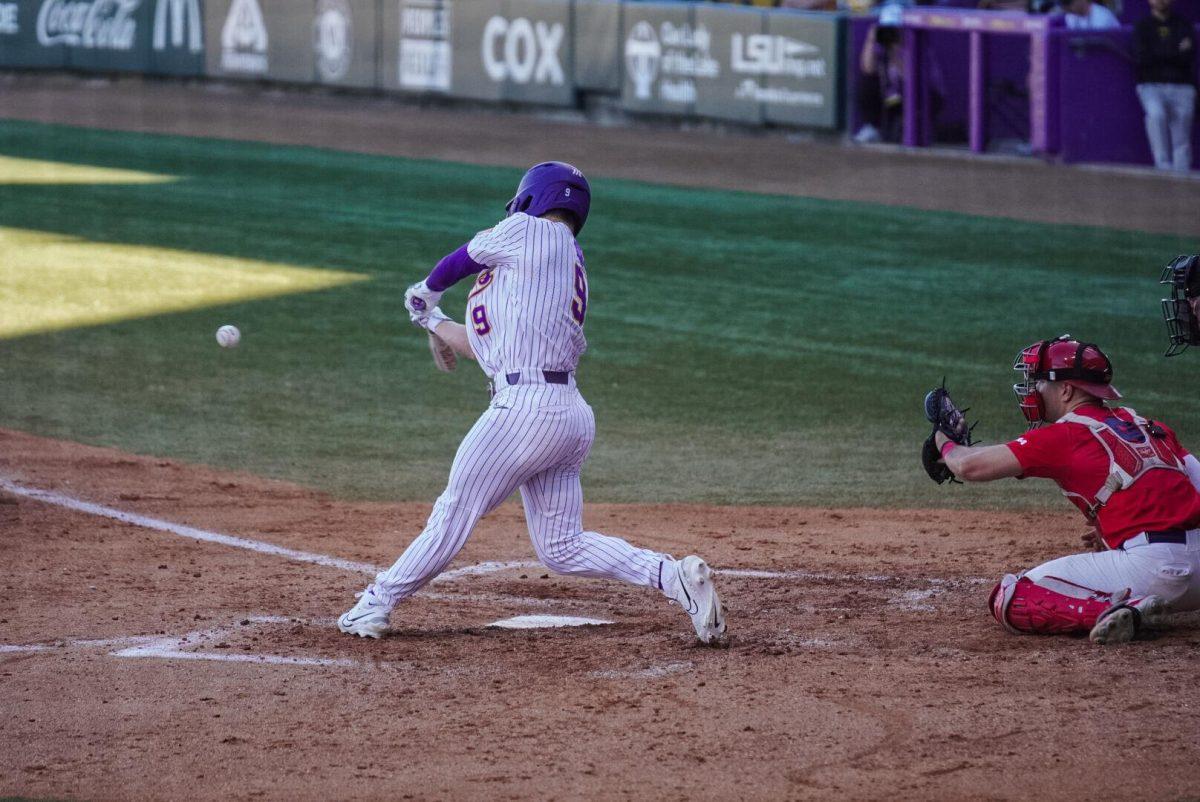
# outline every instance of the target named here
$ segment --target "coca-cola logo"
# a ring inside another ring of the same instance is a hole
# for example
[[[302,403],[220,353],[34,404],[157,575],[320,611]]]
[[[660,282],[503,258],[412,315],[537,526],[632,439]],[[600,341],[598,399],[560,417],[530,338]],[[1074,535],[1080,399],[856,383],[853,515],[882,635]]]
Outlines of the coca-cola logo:
[[[64,45],[96,49],[129,50],[133,48],[136,31],[136,21],[133,17],[142,0],[44,0],[38,15],[36,30],[39,43],[44,46]]]
[[[10,3],[0,2],[0,34],[18,34],[20,30],[18,19],[18,5],[15,3]]]

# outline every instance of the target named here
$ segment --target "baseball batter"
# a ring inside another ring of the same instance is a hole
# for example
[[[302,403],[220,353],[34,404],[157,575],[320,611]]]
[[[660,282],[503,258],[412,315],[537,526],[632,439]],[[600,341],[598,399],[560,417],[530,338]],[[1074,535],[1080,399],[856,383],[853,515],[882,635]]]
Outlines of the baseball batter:
[[[433,333],[461,356],[476,359],[491,381],[492,401],[458,447],[445,491],[438,499],[423,531],[391,567],[379,574],[337,624],[343,633],[377,638],[387,631],[391,609],[443,571],[464,545],[477,522],[519,488],[533,545],[540,560],[556,573],[618,580],[657,589],[689,614],[700,642],[713,643],[726,631],[725,619],[708,565],[696,555],[675,560],[671,556],[636,547],[616,537],[583,530],[580,473],[596,434],[593,412],[576,388],[575,369],[586,347],[584,329],[589,299],[585,259],[576,238],[586,221],[590,205],[590,186],[580,171],[562,162],[547,162],[529,169],[506,208],[508,216],[441,260],[425,280],[408,288],[404,302],[413,322]],[[477,276],[467,302],[465,326],[449,320],[437,306],[443,291],[468,276]]]
[[[948,402],[934,436],[944,464],[960,481],[989,481],[1009,477],[1051,478],[1086,517],[1092,528],[1081,539],[1093,552],[1061,557],[1016,575],[1005,575],[990,594],[993,616],[1012,633],[1088,633],[1097,644],[1129,641],[1143,624],[1156,625],[1164,613],[1200,609],[1200,462],[1186,451],[1167,425],[1142,417],[1132,409],[1107,405],[1122,396],[1112,385],[1112,364],[1099,347],[1064,336],[1032,344],[1020,352],[1014,366],[1023,379],[1013,387],[1031,430],[1004,445],[971,446],[957,410]]]

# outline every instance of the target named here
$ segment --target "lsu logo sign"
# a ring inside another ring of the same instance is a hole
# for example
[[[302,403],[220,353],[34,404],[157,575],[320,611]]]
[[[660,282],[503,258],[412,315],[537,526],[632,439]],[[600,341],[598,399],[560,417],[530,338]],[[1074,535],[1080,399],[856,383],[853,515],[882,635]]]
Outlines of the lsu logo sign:
[[[482,37],[482,56],[484,69],[491,80],[498,83],[508,81],[520,84],[538,83],[559,86],[565,84],[565,74],[562,66],[561,53],[566,30],[564,24],[518,18],[512,20],[499,16],[493,16],[485,24]]]
[[[825,77],[827,70],[826,61],[818,47],[789,37],[761,34],[745,35],[733,32],[731,39],[732,71],[742,74],[773,76],[789,76],[800,79]]]

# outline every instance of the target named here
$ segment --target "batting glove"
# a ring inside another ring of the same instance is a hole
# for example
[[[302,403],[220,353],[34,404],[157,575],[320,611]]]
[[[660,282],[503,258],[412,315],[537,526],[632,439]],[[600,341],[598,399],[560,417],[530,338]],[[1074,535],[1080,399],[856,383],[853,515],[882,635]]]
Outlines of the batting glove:
[[[410,318],[413,324],[432,332],[443,322],[451,319],[441,311],[440,308],[435,306],[426,312],[420,314],[410,311]]]
[[[423,280],[407,288],[405,295],[405,306],[411,315],[425,315],[437,306],[443,293],[431,290]]]

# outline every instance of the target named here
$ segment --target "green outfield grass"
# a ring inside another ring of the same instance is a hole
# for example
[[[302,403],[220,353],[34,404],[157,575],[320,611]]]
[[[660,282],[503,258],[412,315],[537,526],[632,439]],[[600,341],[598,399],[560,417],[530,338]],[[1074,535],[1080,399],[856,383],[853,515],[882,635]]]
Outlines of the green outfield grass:
[[[592,293],[579,384],[597,412],[598,440],[584,477],[590,500],[776,504],[1026,506],[1061,503],[1051,485],[1031,482],[937,489],[923,476],[917,456],[926,428],[918,411],[924,391],[947,374],[951,389],[983,419],[976,433],[989,441],[1011,438],[1024,428],[1010,391],[1012,357],[1027,342],[1068,331],[1106,346],[1131,405],[1176,426],[1185,442],[1200,449],[1200,352],[1165,361],[1157,273],[1170,257],[1200,245],[1178,237],[1029,223],[850,203],[665,187],[595,177],[593,214],[583,235]],[[498,219],[521,171],[291,148],[0,122],[0,156],[122,170],[106,184],[104,171],[55,172],[59,184],[6,176],[0,159],[0,319],[54,317],[53,330],[0,338],[0,426],[290,479],[353,498],[431,500],[439,492],[456,445],[486,402],[483,377],[472,363],[449,378],[432,370],[423,338],[400,307],[405,286],[422,277],[439,257]],[[293,294],[228,301],[230,266],[251,285],[273,271],[318,278],[278,289]],[[180,309],[178,266],[194,262],[215,271],[196,292],[200,308]],[[57,237],[71,244],[51,270],[24,250]],[[224,322],[243,328],[242,348],[218,349],[212,334]],[[443,306],[460,319],[466,288],[457,288]],[[49,313],[71,303],[83,309],[74,323]],[[99,268],[138,253],[137,269]],[[157,288],[164,313],[143,316]],[[88,294],[110,322],[86,316]],[[140,306],[112,300],[135,289]]]

